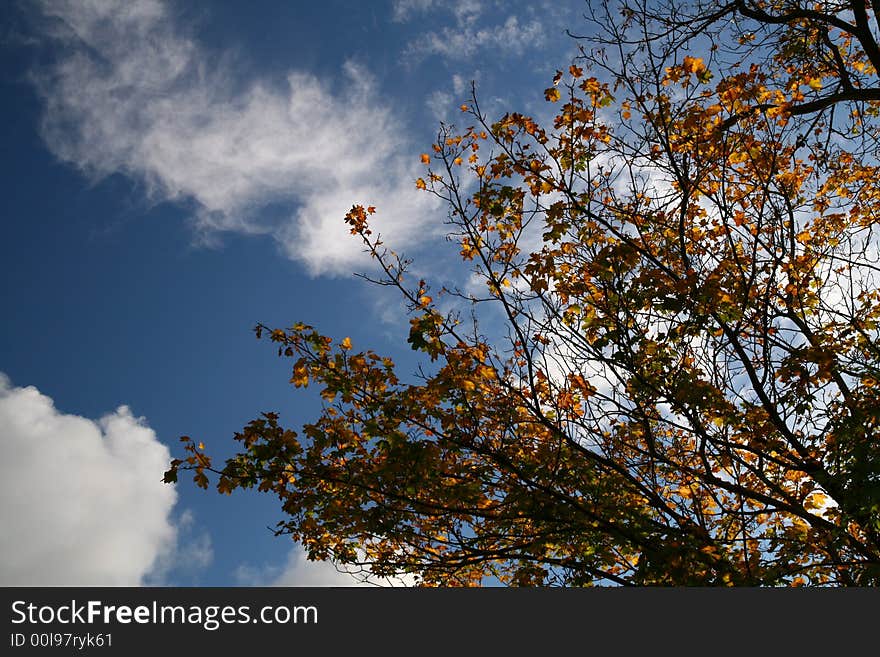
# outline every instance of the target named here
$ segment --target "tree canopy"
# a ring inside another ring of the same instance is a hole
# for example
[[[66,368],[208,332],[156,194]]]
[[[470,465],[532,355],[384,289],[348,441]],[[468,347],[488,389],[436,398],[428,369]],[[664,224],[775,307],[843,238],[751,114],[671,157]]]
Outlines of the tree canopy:
[[[285,428],[276,413],[264,413],[236,434],[241,452],[216,468],[202,447],[185,436],[186,458],[173,460],[166,481],[187,468],[205,488],[213,471],[220,493],[251,487],[277,495],[285,516],[276,530],[304,543],[311,557],[364,566],[375,576],[410,573],[427,585],[477,585],[490,577],[511,585],[875,585],[880,583],[880,310],[878,228],[880,221],[880,78],[880,3],[783,0],[655,2],[638,0],[592,6],[576,61],[556,74],[543,94],[555,116],[545,125],[519,112],[489,119],[475,97],[461,109],[465,127],[442,126],[436,143],[421,156],[427,171],[415,183],[449,207],[450,236],[474,285],[448,290],[409,275],[410,263],[370,230],[374,208],[355,205],[345,219],[379,265],[376,282],[396,289],[408,305],[409,345],[425,362],[416,374],[403,373],[390,358],[325,336],[309,325],[255,328],[291,360],[294,387],[317,386],[324,401],[321,415],[297,431]]]

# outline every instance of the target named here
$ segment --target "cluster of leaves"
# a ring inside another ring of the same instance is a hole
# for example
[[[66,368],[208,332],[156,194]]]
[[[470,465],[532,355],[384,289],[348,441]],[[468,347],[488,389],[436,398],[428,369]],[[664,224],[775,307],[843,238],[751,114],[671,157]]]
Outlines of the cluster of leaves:
[[[476,585],[490,576],[509,584],[867,585],[880,583],[880,364],[877,224],[880,214],[877,132],[880,10],[866,2],[738,1],[632,5],[593,15],[597,36],[568,71],[558,73],[544,95],[556,110],[551,126],[514,112],[490,124],[474,101],[463,108],[474,124],[460,132],[444,127],[416,185],[446,202],[461,258],[486,285],[480,291],[441,290],[458,310],[443,311],[424,280],[411,283],[406,264],[369,231],[371,208],[355,206],[346,219],[382,268],[381,284],[397,287],[410,306],[410,346],[431,361],[431,371],[405,381],[391,359],[329,339],[302,323],[285,330],[256,327],[294,361],[291,384],[319,386],[325,410],[299,434],[280,426],[277,414],[265,414],[236,435],[244,449],[216,471],[202,450],[185,437],[189,457],[173,461],[166,480],[187,468],[207,487],[206,471],[217,472],[220,492],[251,486],[277,494],[287,517],[277,528],[303,542],[313,558],[365,564],[377,575],[413,573],[428,585]],[[470,306],[470,321],[462,321],[461,305]]]

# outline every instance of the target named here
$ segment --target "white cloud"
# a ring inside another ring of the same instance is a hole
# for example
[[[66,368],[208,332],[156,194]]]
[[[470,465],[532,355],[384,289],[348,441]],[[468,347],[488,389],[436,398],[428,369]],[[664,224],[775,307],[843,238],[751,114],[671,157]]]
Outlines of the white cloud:
[[[437,121],[450,122],[450,117],[454,116],[456,111],[460,111],[455,103],[455,97],[451,94],[442,90],[435,90],[426,98],[426,106]]]
[[[483,3],[479,0],[394,0],[392,16],[396,22],[405,22],[410,20],[414,15],[437,9],[444,9],[452,12],[460,24],[473,21],[484,11]]]
[[[480,78],[480,70],[473,72],[472,78],[468,79],[459,74],[453,74],[450,87],[446,89],[438,89],[427,96],[425,103],[432,116],[439,122],[454,124],[461,114],[460,105],[471,103],[472,93],[471,84]]]
[[[33,387],[16,387],[0,372],[0,528],[0,586],[139,585],[155,565],[160,555],[175,550],[177,531],[169,516],[176,501],[176,490],[160,481],[170,459],[169,449],[158,441],[154,431],[124,405],[97,421],[57,411],[52,400]]]
[[[450,60],[462,61],[472,58],[481,51],[489,51],[494,61],[501,56],[520,55],[528,50],[542,47],[546,40],[545,22],[548,26],[561,24],[556,3],[549,2],[535,3],[512,3],[505,0],[396,0],[393,5],[392,19],[399,22],[411,21],[417,14],[451,14],[452,22],[439,27],[436,16],[431,22],[430,28],[411,41],[404,52],[404,58],[409,64],[427,55],[437,55]],[[504,22],[498,22],[498,17],[509,13]],[[520,12],[520,16],[513,14],[511,10]]]
[[[470,92],[470,81],[465,80],[461,75],[454,74],[452,78],[453,90],[458,97]],[[474,75],[474,79],[477,79],[478,75]]]
[[[210,534],[204,529],[199,527],[191,510],[186,510],[173,521],[176,532],[175,541],[164,546],[159,552],[152,568],[146,575],[143,584],[149,586],[167,586],[173,583],[191,582],[198,586],[198,576],[212,563],[214,556],[213,544]]]
[[[351,586],[362,585],[361,581],[353,575],[346,572],[340,572],[330,561],[309,561],[306,556],[305,551],[298,546],[289,553],[287,562],[282,570],[271,584],[275,586]]]
[[[543,24],[537,19],[522,21],[516,16],[510,16],[502,23],[478,28],[470,21],[425,33],[409,44],[406,56],[437,55],[450,59],[461,60],[471,58],[482,50],[491,50],[494,55],[519,55],[528,50],[542,45],[546,37]]]
[[[271,586],[304,587],[353,586],[363,585],[360,581],[352,575],[338,570],[330,561],[309,561],[302,546],[297,545],[289,552],[286,563],[282,566],[265,565],[261,568],[246,564],[240,565],[233,575],[239,586]]]
[[[289,257],[301,261],[312,274],[347,273],[363,258],[361,242],[350,236],[342,218],[354,202],[378,207],[374,222],[384,234],[393,233],[396,248],[416,239],[434,200],[415,189],[418,148],[406,146],[398,117],[378,98],[374,82],[364,68],[349,62],[336,86],[305,72],[290,72],[283,83],[262,79],[242,84],[229,58],[208,52],[176,23],[166,4],[158,0],[109,0],[85,2],[70,0],[42,3],[49,40],[63,47],[63,54],[51,68],[35,73],[34,80],[46,104],[41,133],[51,152],[96,179],[121,172],[142,183],[153,201],[183,201],[195,205],[194,218],[201,235],[208,239],[223,231],[273,235]],[[262,209],[288,207],[283,218],[267,219]]]
[[[367,577],[367,572],[347,572],[336,567],[331,561],[309,561],[303,547],[297,544],[289,553],[285,564],[281,567],[267,565],[260,568],[247,564],[240,565],[234,574],[237,584],[241,586],[319,587],[384,586],[414,586],[417,580],[411,576],[403,576],[396,578],[383,578]]]
[[[394,21],[403,22],[410,20],[413,15],[424,12],[439,5],[438,0],[394,0],[392,7],[392,17]]]

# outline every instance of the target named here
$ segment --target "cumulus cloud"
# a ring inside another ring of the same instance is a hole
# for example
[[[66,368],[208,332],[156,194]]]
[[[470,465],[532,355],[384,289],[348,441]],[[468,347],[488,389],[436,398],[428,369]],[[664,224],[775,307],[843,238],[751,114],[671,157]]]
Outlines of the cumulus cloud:
[[[322,587],[338,586],[357,586],[362,583],[352,575],[338,570],[330,561],[309,561],[303,548],[298,545],[289,552],[286,562],[282,566],[268,565],[258,567],[248,564],[241,565],[233,575],[239,586]]]
[[[153,566],[146,575],[142,583],[147,586],[166,586],[188,582],[198,586],[200,574],[213,562],[214,556],[213,542],[209,533],[199,526],[192,511],[186,509],[173,522],[176,533],[176,540],[162,547],[159,552]]]
[[[169,517],[176,502],[176,490],[160,481],[171,455],[150,427],[124,405],[97,421],[57,411],[52,400],[34,387],[16,387],[0,372],[0,510],[0,586],[131,586],[141,584],[156,564],[160,555],[176,550],[177,529]]]
[[[383,578],[367,577],[367,573],[349,572],[339,569],[330,561],[308,561],[304,547],[298,544],[288,554],[286,562],[281,566],[265,565],[259,568],[248,564],[241,565],[233,575],[239,586],[318,587],[385,586],[414,586],[417,580],[411,576],[403,576],[396,578]]]
[[[362,245],[350,236],[342,218],[354,202],[378,206],[375,223],[383,233],[393,233],[396,246],[404,246],[425,228],[421,221],[433,206],[430,197],[415,190],[418,148],[407,147],[399,119],[377,95],[374,81],[363,67],[348,62],[335,85],[302,71],[290,71],[283,83],[266,79],[242,82],[230,58],[210,53],[179,25],[163,0],[49,0],[42,2],[42,34],[62,51],[54,65],[35,72],[33,79],[46,105],[40,129],[51,152],[95,179],[122,172],[143,184],[154,201],[181,201],[194,205],[194,223],[206,239],[225,231],[273,235],[288,256],[303,263],[312,274],[348,273],[362,257]]]

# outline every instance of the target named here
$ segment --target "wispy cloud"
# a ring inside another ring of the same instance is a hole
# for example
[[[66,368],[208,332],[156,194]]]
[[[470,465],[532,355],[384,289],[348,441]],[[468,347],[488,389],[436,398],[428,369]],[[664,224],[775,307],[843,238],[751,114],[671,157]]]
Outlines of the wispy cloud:
[[[267,79],[242,83],[231,60],[208,53],[176,20],[166,4],[158,0],[107,0],[87,3],[62,0],[42,3],[44,35],[63,50],[53,66],[35,72],[33,79],[45,103],[41,134],[52,153],[96,179],[121,172],[142,183],[153,201],[183,201],[194,206],[193,218],[200,235],[208,239],[224,231],[273,235],[288,256],[302,262],[312,274],[348,273],[362,259],[361,245],[350,236],[341,218],[355,201],[379,207],[376,223],[384,233],[393,232],[396,245],[404,246],[424,228],[419,221],[431,208],[431,198],[414,190],[417,148],[407,146],[399,118],[378,96],[373,79],[362,66],[349,62],[335,85],[306,72],[291,71],[282,85]]]
[[[393,20],[400,22],[407,22],[415,16],[431,10],[441,9],[452,13],[460,24],[471,22],[484,11],[484,2],[480,0],[394,0],[392,7]]]
[[[460,105],[471,101],[471,84],[479,79],[480,71],[474,71],[473,80],[466,80],[464,76],[457,74],[452,75],[450,86],[445,89],[438,89],[428,95],[425,102],[428,109],[433,117],[439,122],[454,123],[455,118],[460,114]]]
[[[176,552],[178,531],[171,518],[177,491],[160,481],[171,456],[167,447],[158,441],[154,431],[124,405],[97,421],[57,411],[52,400],[33,387],[16,387],[0,372],[0,445],[4,454],[0,462],[0,572],[0,586],[97,586],[140,585],[156,566],[161,555]]]
[[[440,0],[393,0],[392,5],[392,17],[395,22],[406,22],[415,14],[424,12],[438,5]]]
[[[559,17],[553,3],[515,3],[499,0],[397,0],[393,6],[393,18],[399,22],[414,22],[417,17],[424,19],[425,15],[432,15],[431,28],[410,41],[403,54],[404,60],[412,63],[430,55],[437,55],[447,60],[460,63],[472,59],[477,55],[486,54],[496,61],[505,57],[518,56],[530,50],[539,49],[545,45],[548,33],[546,22],[557,27],[550,31],[557,33]]]
[[[538,19],[522,20],[516,16],[508,16],[503,23],[480,27],[470,24],[446,26],[439,30],[425,33],[409,44],[406,55],[410,56],[439,55],[447,59],[466,60],[485,50],[491,50],[494,55],[520,55],[530,49],[541,46],[546,37],[544,26]]]

